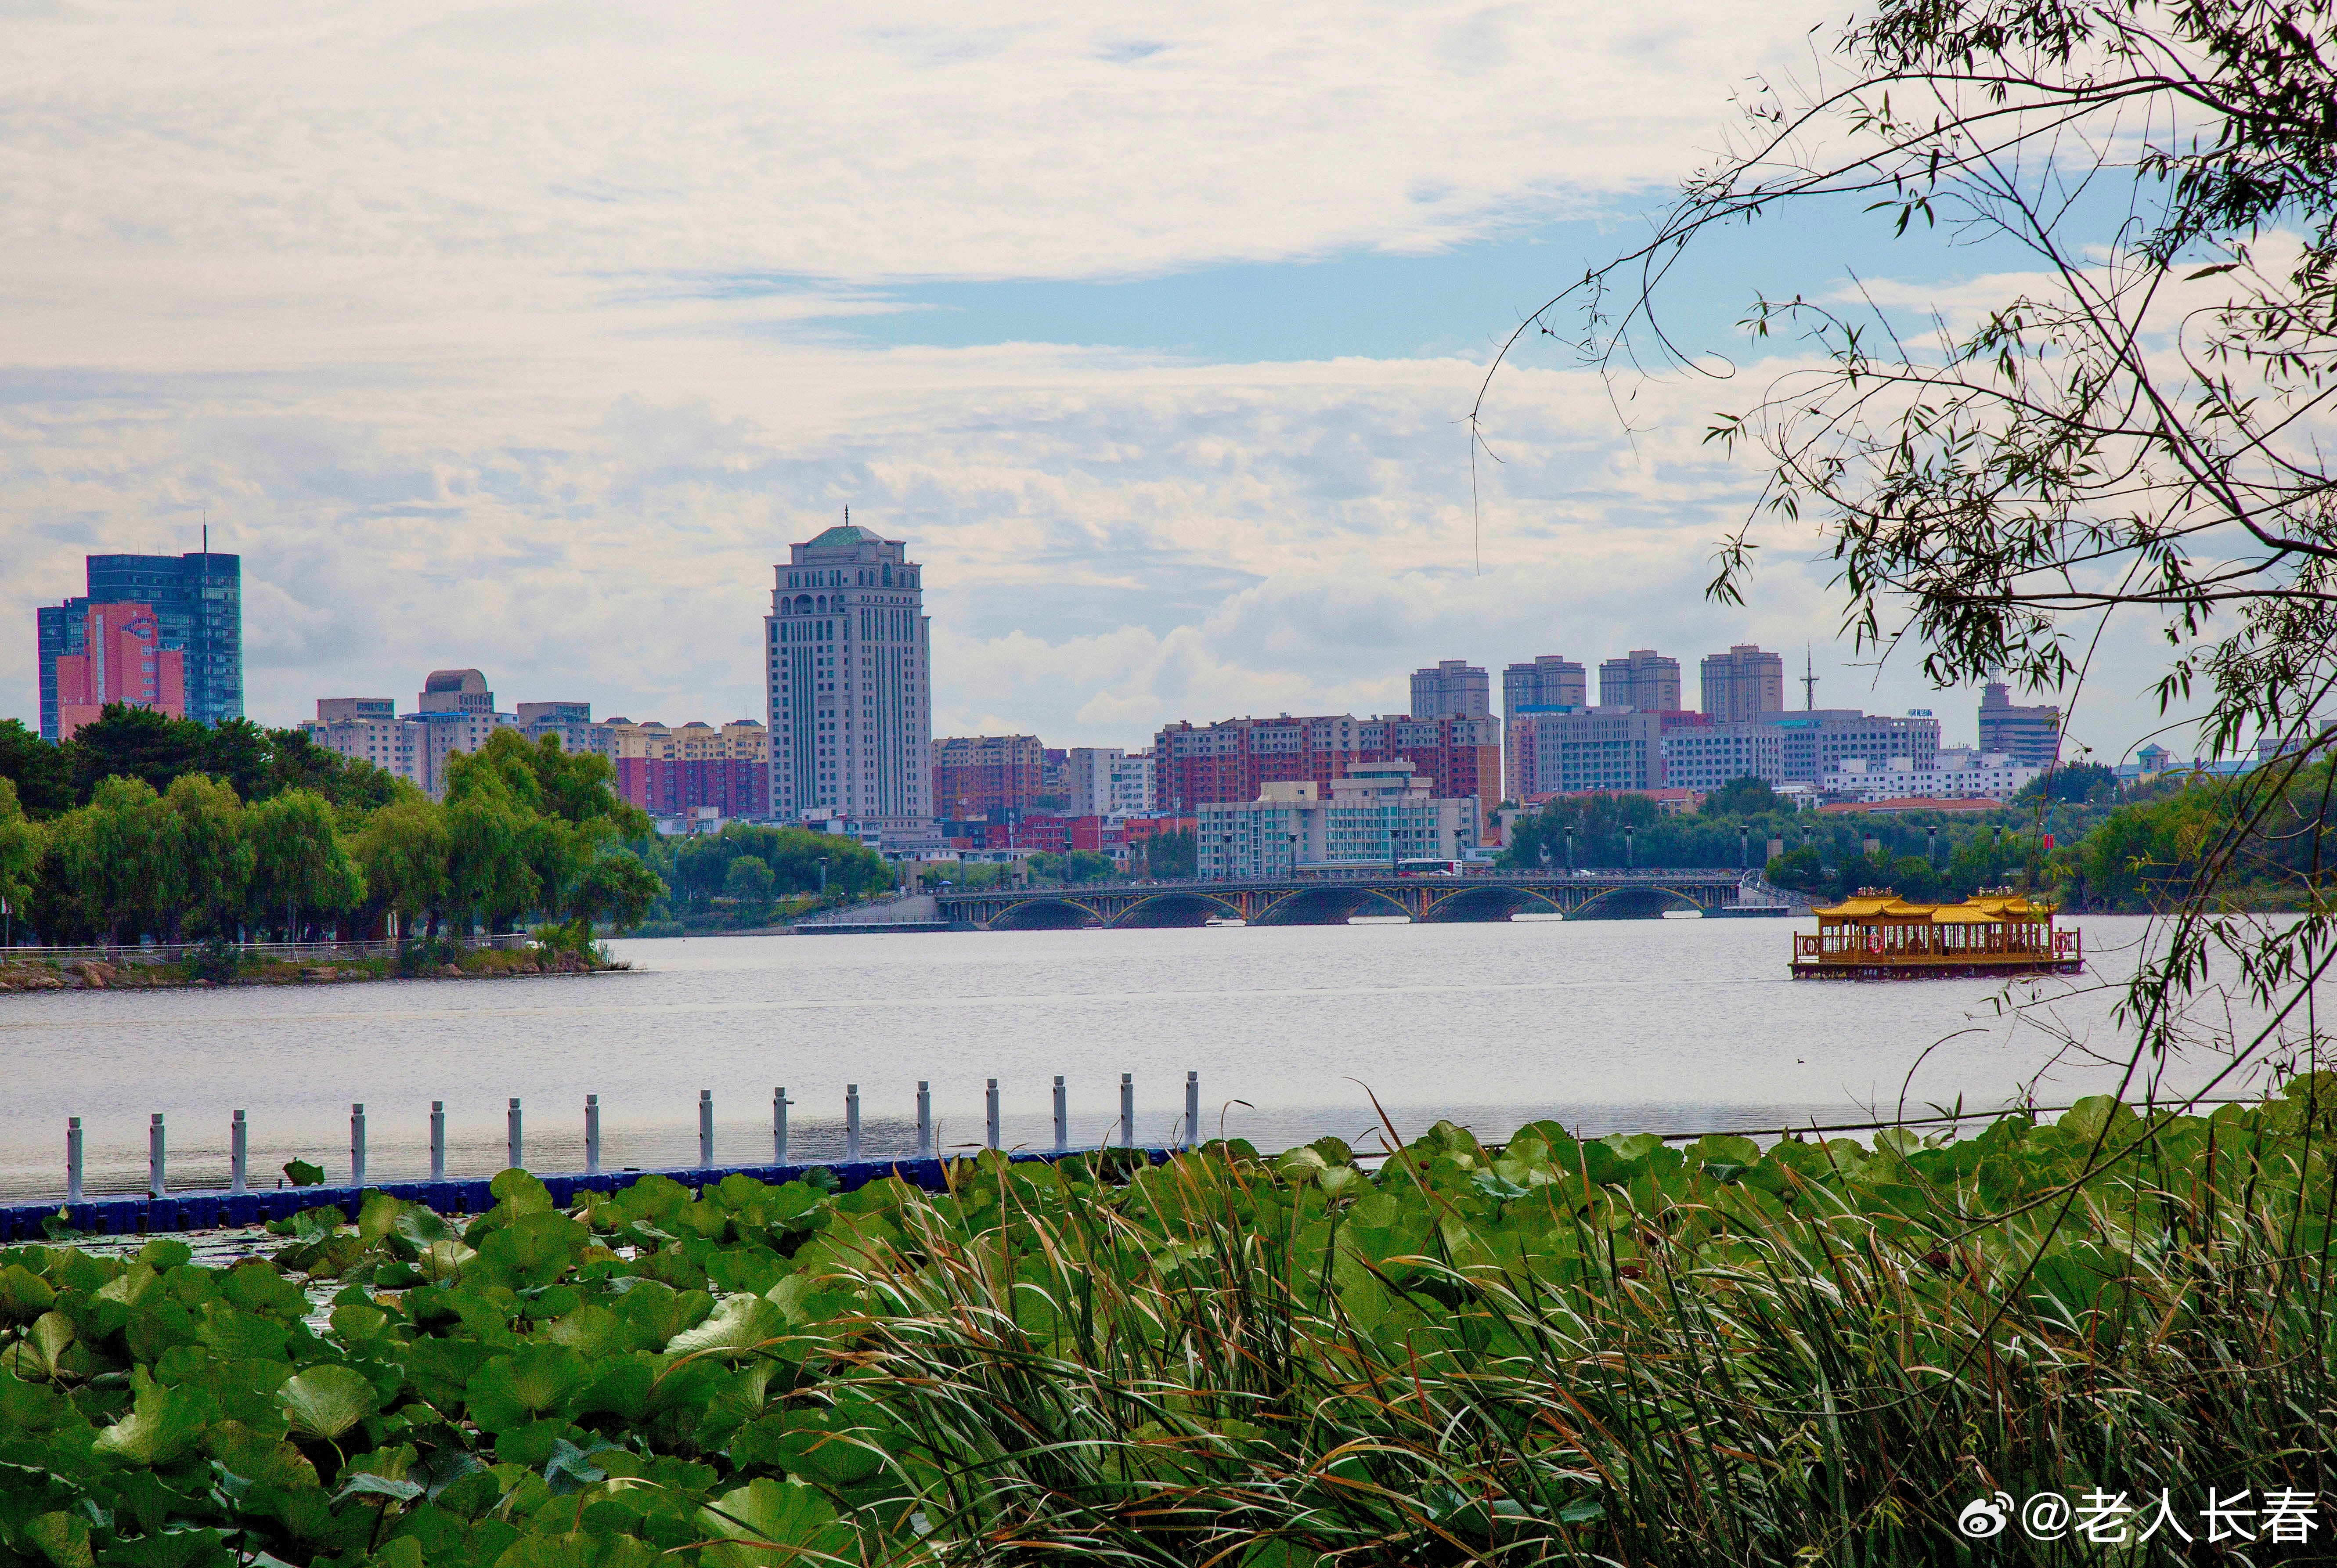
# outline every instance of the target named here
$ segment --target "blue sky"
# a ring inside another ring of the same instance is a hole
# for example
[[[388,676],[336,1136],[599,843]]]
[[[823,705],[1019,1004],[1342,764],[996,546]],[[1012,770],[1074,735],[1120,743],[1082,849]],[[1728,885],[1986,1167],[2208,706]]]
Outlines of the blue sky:
[[[505,703],[560,696],[668,722],[760,714],[756,642],[775,562],[848,505],[927,564],[939,731],[1034,730],[1054,743],[1142,744],[1160,722],[1257,711],[1396,711],[1416,664],[1661,648],[1687,662],[1740,641],[1815,653],[1825,702],[1941,709],[1950,740],[1970,739],[1971,693],[1931,694],[1912,666],[1856,668],[1809,539],[1775,535],[1746,609],[1704,600],[1714,541],[1745,514],[1759,473],[1702,445],[1706,423],[1759,383],[1678,373],[1609,383],[1534,339],[1496,386],[1473,495],[1464,417],[1494,345],[1587,264],[1632,245],[1679,181],[1724,142],[1750,75],[1804,70],[1820,6],[1341,5],[1041,7],[880,4],[811,15],[720,1],[684,12],[606,0],[552,12],[494,5],[124,6],[64,1],[0,19],[0,544],[8,558],[0,713],[34,714],[32,608],[75,591],[86,551],[192,547],[201,516],[246,563],[250,709],[280,724],[341,693],[409,696],[432,667],[479,665]],[[1839,294],[1853,270],[1912,299],[1978,290],[2024,257],[1887,238],[1881,220],[1843,208],[1728,231],[1672,276],[1666,320],[1685,343],[1745,358],[1732,327],[1756,291]],[[2117,752],[2156,722],[2138,701],[2159,658],[2143,630],[2113,637],[2077,731]]]

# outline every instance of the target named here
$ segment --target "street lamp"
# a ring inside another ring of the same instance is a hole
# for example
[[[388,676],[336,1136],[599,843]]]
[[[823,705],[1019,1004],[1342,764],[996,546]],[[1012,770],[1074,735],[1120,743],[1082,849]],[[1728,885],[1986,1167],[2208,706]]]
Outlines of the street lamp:
[[[1575,827],[1569,824],[1565,828],[1566,844],[1566,863],[1569,872],[1575,868]]]
[[[826,892],[829,858],[824,856],[817,858],[819,869],[819,893],[823,897]]]
[[[1623,830],[1626,842],[1626,870],[1635,867],[1635,828],[1627,825]]]

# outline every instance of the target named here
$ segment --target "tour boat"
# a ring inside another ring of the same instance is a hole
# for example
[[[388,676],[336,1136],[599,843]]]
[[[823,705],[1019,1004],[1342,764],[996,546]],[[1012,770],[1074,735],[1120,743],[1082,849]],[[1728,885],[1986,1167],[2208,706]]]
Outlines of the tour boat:
[[[2008,888],[1984,889],[1959,904],[1928,904],[1900,899],[1892,889],[1864,888],[1837,906],[1815,908],[1820,928],[1816,935],[1795,934],[1792,972],[1796,978],[1905,978],[2079,972],[2084,968],[2079,932],[2054,928],[2054,906],[2028,899]]]

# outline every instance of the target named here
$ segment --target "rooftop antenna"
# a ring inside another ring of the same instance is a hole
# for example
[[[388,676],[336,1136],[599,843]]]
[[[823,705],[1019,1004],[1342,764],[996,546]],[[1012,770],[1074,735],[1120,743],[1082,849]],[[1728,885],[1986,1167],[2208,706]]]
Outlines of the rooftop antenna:
[[[1814,656],[1810,644],[1805,644],[1805,673],[1801,681],[1805,686],[1805,710],[1814,711],[1814,688],[1817,682],[1814,671]]]

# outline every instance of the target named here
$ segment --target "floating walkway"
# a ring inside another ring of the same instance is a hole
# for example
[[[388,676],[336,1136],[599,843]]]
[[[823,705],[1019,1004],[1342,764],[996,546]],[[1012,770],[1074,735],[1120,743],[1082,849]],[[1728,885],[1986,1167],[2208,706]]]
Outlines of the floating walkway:
[[[234,1193],[222,1191],[153,1196],[142,1194],[63,1202],[26,1203],[0,1207],[0,1243],[48,1240],[48,1225],[61,1216],[67,1230],[83,1235],[157,1234],[247,1227],[329,1206],[338,1208],[354,1223],[365,1195],[376,1191],[451,1215],[482,1214],[496,1204],[487,1180],[426,1180],[353,1186],[292,1187]],[[663,1176],[695,1191],[737,1174],[773,1185],[803,1179],[815,1170],[826,1170],[846,1192],[892,1176],[928,1191],[945,1190],[947,1165],[967,1157],[858,1160],[816,1163],[537,1175],[557,1207],[567,1208],[579,1193],[619,1191],[650,1175]],[[1012,1163],[1046,1163],[1100,1152],[1095,1149],[1010,1152]],[[1109,1148],[1155,1165],[1167,1161],[1171,1151],[1158,1147],[1129,1149],[1115,1143]]]

